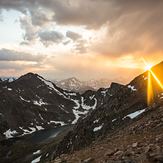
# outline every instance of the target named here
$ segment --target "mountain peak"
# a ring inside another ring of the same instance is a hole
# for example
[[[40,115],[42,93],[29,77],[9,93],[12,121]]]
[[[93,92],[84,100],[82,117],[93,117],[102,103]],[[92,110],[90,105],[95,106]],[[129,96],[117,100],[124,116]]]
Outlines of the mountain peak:
[[[30,72],[24,75],[20,76],[20,78],[28,78],[37,77],[39,75],[34,73]]]
[[[73,82],[80,82],[76,77],[73,77],[66,79],[69,80]]]

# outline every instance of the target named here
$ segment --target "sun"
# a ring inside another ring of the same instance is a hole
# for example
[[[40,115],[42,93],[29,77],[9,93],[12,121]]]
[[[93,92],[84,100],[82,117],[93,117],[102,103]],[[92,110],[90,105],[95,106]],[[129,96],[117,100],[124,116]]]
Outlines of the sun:
[[[148,64],[150,63],[146,64],[144,69],[146,70],[146,71],[151,69],[152,68],[152,64]]]
[[[154,66],[152,64],[147,62],[143,57],[142,60],[143,61],[145,66],[144,65],[144,70],[147,71],[152,70],[150,69]]]

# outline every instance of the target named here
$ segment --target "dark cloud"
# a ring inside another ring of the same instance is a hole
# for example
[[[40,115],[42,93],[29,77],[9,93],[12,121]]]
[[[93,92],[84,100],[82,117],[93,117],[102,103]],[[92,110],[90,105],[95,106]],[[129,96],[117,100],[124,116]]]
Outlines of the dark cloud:
[[[9,0],[1,0],[0,3],[0,7],[3,9],[17,9],[21,8],[24,4],[22,3],[25,1],[19,0],[11,0],[13,1]]]
[[[66,36],[74,41],[75,41],[82,38],[83,37],[79,34],[71,31],[67,31],[66,34]]]
[[[81,53],[85,53],[87,50],[87,46],[86,48],[87,41],[82,38],[82,35],[79,34],[75,32],[71,31],[67,31],[66,34],[67,37],[71,39],[74,43],[74,49],[72,49],[76,51],[74,52]]]
[[[30,61],[34,62],[38,62],[42,61],[45,57],[46,56],[40,55],[34,55],[23,52],[13,51],[15,50],[4,49],[0,49],[0,62],[5,61],[25,61],[29,62]]]
[[[43,9],[40,8],[36,10],[34,9],[35,10],[30,10],[32,24],[38,26],[42,26],[46,24],[47,24],[47,23],[52,21],[50,16],[47,15],[49,14],[45,13],[49,11],[46,11]]]
[[[54,43],[61,43],[63,41],[64,37],[62,33],[55,31],[41,31],[43,32],[39,32],[38,35],[40,39],[41,43],[42,42],[47,46]]]
[[[136,55],[149,54],[161,51],[163,51],[162,45],[160,44],[163,40],[163,35],[162,30],[163,26],[163,22],[162,18],[163,12],[162,7],[163,9],[163,1],[149,1],[145,0],[141,1],[128,1],[120,0],[122,1],[115,0],[114,5],[119,7],[116,13],[113,11],[114,15],[110,20],[109,18],[107,38],[101,42],[97,44],[95,50],[99,51],[99,53],[101,53],[112,56],[126,55],[126,53],[130,54],[137,53]]]

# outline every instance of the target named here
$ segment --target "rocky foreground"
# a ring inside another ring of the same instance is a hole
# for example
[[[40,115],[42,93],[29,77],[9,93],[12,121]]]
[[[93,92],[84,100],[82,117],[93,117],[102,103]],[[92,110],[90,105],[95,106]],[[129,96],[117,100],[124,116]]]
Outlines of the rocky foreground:
[[[120,129],[120,130],[108,135],[105,137],[99,137],[99,139],[91,144],[90,146],[82,150],[76,151],[68,155],[66,154],[61,155],[60,158],[56,158],[53,163],[90,163],[162,163],[163,161],[163,107],[159,107],[153,106],[155,107],[150,108],[140,116],[136,118],[134,122],[131,123],[127,126]]]

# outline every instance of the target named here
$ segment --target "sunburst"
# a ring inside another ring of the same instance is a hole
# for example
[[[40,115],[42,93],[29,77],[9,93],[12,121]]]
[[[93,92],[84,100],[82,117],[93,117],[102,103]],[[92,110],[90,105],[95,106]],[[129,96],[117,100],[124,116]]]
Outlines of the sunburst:
[[[147,90],[147,104],[150,105],[153,101],[153,95],[152,80],[152,76],[154,78],[157,83],[160,87],[162,89],[163,89],[163,85],[159,79],[156,75],[152,70],[151,67],[152,69],[152,64],[147,63],[144,58],[143,61],[145,65],[145,69],[148,73],[148,77]]]

